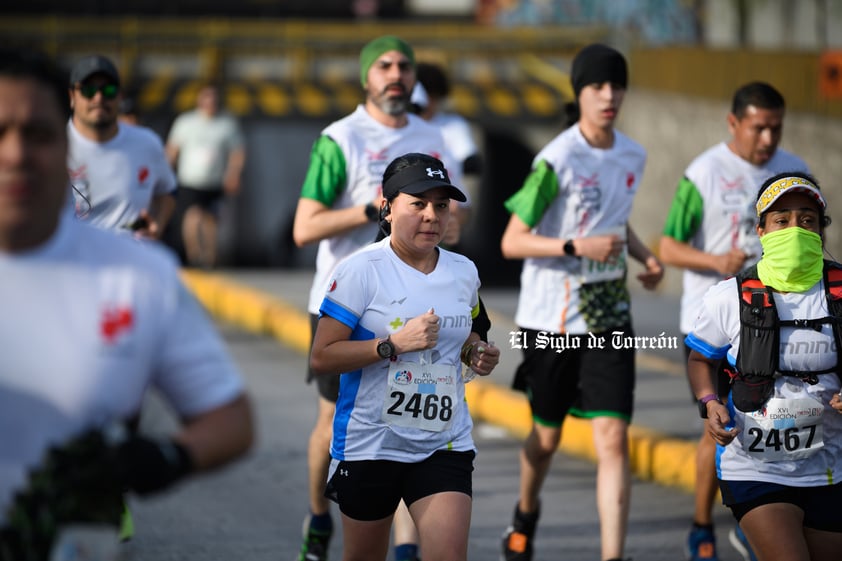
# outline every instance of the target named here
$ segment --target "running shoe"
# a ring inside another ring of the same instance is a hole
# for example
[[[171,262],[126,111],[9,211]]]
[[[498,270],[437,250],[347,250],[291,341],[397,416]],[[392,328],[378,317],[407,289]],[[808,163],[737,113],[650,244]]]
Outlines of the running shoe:
[[[729,540],[731,544],[741,555],[744,561],[758,561],[745,535],[738,524],[729,532]]]
[[[506,530],[503,535],[501,561],[531,561],[533,554],[533,538],[540,512],[538,511],[528,514],[520,513],[516,505],[512,523]]]
[[[533,556],[532,537],[517,531],[511,525],[504,533],[502,543],[502,552],[501,561],[531,561]]]
[[[298,557],[298,561],[327,561],[329,545],[332,534],[332,530],[322,531],[314,529],[310,527],[310,516],[305,518],[303,530],[303,540],[300,552]]]
[[[687,557],[688,561],[718,561],[715,536],[711,528],[698,527],[694,523],[688,535],[686,549]]]

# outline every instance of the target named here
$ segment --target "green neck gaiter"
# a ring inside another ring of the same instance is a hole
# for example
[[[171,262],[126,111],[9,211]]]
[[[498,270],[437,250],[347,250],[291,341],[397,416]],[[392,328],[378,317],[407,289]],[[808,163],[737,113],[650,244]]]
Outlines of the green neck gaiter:
[[[822,240],[818,234],[799,227],[791,227],[765,234],[760,240],[763,250],[763,256],[757,264],[758,277],[765,285],[782,292],[805,292],[822,278],[823,265]]]

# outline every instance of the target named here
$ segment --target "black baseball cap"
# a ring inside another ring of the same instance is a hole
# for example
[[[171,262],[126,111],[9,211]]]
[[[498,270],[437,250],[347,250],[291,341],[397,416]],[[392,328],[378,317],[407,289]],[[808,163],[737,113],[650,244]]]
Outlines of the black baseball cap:
[[[119,74],[113,63],[106,57],[99,55],[92,55],[85,57],[78,61],[71,71],[70,78],[70,84],[71,86],[84,81],[94,74],[102,74],[106,76],[119,86]]]
[[[446,189],[450,198],[462,202],[467,202],[467,197],[463,192],[451,183],[447,171],[441,162],[434,158],[430,158],[425,161],[419,161],[401,169],[390,177],[383,186],[383,197],[390,200],[397,196],[400,192],[412,195],[418,195],[434,188],[441,187]]]

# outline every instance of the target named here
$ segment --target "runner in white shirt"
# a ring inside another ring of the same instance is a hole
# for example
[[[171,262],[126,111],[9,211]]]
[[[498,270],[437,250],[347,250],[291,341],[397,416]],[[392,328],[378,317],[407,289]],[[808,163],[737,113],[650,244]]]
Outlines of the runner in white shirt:
[[[342,514],[345,559],[385,559],[394,512],[403,499],[417,526],[424,558],[434,561],[466,559],[471,503],[471,475],[475,450],[471,435],[472,424],[464,397],[463,365],[479,375],[488,375],[499,360],[499,349],[481,340],[471,327],[479,312],[478,291],[480,284],[475,266],[469,259],[437,247],[450,218],[450,199],[465,201],[464,193],[450,183],[444,164],[431,156],[416,153],[400,156],[388,166],[383,177],[384,217],[390,224],[392,235],[351,255],[338,266],[328,285],[312,347],[311,368],[319,376],[341,375],[331,448],[332,462],[326,494],[338,503]]]
[[[505,202],[512,215],[500,243],[505,258],[524,259],[516,321],[522,331],[513,342],[523,349],[524,359],[516,373],[515,387],[527,391],[534,423],[521,452],[520,494],[511,526],[504,532],[502,550],[504,561],[531,561],[534,552],[533,539],[539,515],[540,491],[561,437],[563,422],[569,412],[592,419],[598,463],[597,503],[602,529],[602,560],[622,559],[628,515],[630,490],[627,431],[632,413],[635,379],[634,348],[586,348],[589,335],[611,338],[613,331],[631,335],[630,302],[626,281],[628,256],[644,264],[646,270],[638,276],[645,288],[654,288],[664,274],[660,264],[627,223],[647,158],[643,147],[613,128],[626,91],[627,69],[624,57],[611,47],[596,44],[585,47],[574,57],[571,79],[581,113],[580,120],[549,143],[536,157],[522,188]],[[539,346],[537,337],[547,337],[567,347]]]
[[[4,282],[0,302],[4,312],[0,330],[4,351],[0,382],[0,549],[14,558],[66,559],[67,552],[83,551],[85,538],[63,526],[73,522],[103,524],[95,539],[114,553],[125,488],[145,494],[162,490],[188,474],[210,469],[244,454],[252,439],[250,408],[240,376],[203,310],[180,282],[173,261],[161,250],[78,222],[67,209],[66,77],[47,59],[33,53],[0,49],[0,274]],[[138,416],[143,397],[149,386],[156,386],[185,421],[179,432],[159,442],[134,433],[115,432],[111,429]],[[47,523],[60,505],[63,510],[55,526]],[[48,460],[49,454],[68,463],[63,469]],[[64,553],[49,557],[51,544]]]
[[[680,329],[686,336],[701,309],[702,297],[711,286],[757,261],[762,251],[754,229],[756,222],[754,207],[757,187],[769,177],[783,171],[807,171],[807,166],[800,158],[777,147],[782,137],[786,101],[772,85],[752,81],[735,91],[727,120],[731,139],[707,149],[690,164],[680,182],[665,224],[660,245],[660,257],[664,263],[684,268],[681,304]],[[714,467],[714,443],[703,429],[697,447],[694,519],[687,540],[688,561],[717,561],[716,539],[713,525],[712,510],[717,488]],[[751,557],[738,526],[730,535],[732,543],[749,561]],[[729,380],[723,368],[718,368],[716,384],[722,397],[727,395]],[[685,345],[685,359],[690,349]]]
[[[381,36],[366,44],[360,54],[360,78],[367,100],[351,114],[328,126],[313,145],[309,168],[302,189],[293,226],[294,241],[299,246],[319,241],[315,274],[308,305],[313,333],[327,283],[336,265],[340,260],[375,240],[378,230],[382,175],[388,163],[402,154],[420,152],[439,157],[445,164],[455,184],[460,184],[461,174],[447,153],[445,142],[439,130],[418,117],[408,113],[410,94],[415,83],[414,54],[410,45],[395,36]],[[324,561],[333,527],[330,515],[330,503],[322,496],[330,460],[329,449],[334,411],[338,392],[338,379],[334,377],[316,378],[319,395],[317,420],[311,433],[308,450],[309,488],[309,513],[298,561]],[[308,371],[308,381],[314,377]]]
[[[83,58],[75,65],[71,74],[70,91],[72,118],[67,125],[69,144],[67,167],[74,193],[77,216],[99,227],[119,231],[133,231],[142,236],[155,239],[159,238],[175,207],[174,193],[176,186],[175,176],[166,158],[161,140],[149,129],[119,122],[120,81],[116,68],[110,60],[97,54]]]
[[[705,295],[700,315],[685,342],[691,349],[688,372],[701,415],[707,418],[709,435],[717,442],[716,471],[724,503],[730,508],[751,545],[757,560],[800,559],[818,561],[838,560],[842,544],[842,414],[842,403],[840,399],[838,305],[829,306],[842,284],[842,271],[828,272],[840,264],[823,262],[823,234],[827,223],[826,202],[814,180],[800,171],[777,175],[764,182],[756,200],[757,231],[764,252],[760,262],[745,273],[717,284]],[[713,383],[712,372],[723,356],[735,373],[727,404],[721,403]],[[784,323],[765,331],[751,324],[766,313]],[[753,292],[747,292],[748,281],[741,278],[754,278]],[[773,334],[767,345],[765,333]]]
[[[189,265],[211,267],[216,264],[218,221],[223,198],[236,196],[242,188],[242,174],[246,160],[245,139],[239,123],[235,117],[222,109],[218,86],[209,83],[200,88],[197,95],[197,108],[180,115],[175,119],[167,139],[166,152],[168,159],[177,172],[179,186],[176,209],[170,229],[175,229],[175,239],[169,240],[180,252],[182,243],[185,260]]]
[[[426,121],[437,127],[441,132],[446,144],[447,150],[457,164],[463,175],[462,181],[469,199],[476,196],[478,190],[482,164],[481,154],[475,142],[468,121],[459,114],[445,111],[445,106],[450,90],[450,82],[442,67],[432,63],[419,62],[416,71],[418,81],[412,93],[411,100],[414,111]],[[466,203],[456,206],[458,213],[443,241],[444,247],[452,247],[461,237],[461,232],[471,220],[472,205]]]
[[[466,175],[480,174],[482,161],[479,149],[473,138],[468,121],[460,115],[445,111],[445,105],[450,92],[450,81],[441,66],[431,63],[419,62],[416,69],[418,80],[411,99],[415,110],[422,118],[440,128],[442,132],[449,151],[454,160],[460,164],[462,173]]]

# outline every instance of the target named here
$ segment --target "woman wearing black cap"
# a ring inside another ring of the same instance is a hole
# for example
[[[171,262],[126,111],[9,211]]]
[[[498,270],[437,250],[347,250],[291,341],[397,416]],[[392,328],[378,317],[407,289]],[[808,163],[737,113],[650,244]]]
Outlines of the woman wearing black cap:
[[[407,154],[391,162],[384,173],[382,219],[390,223],[391,235],[351,255],[339,265],[328,285],[312,347],[310,366],[317,375],[341,375],[331,446],[332,462],[326,495],[338,503],[342,513],[345,559],[385,559],[393,514],[401,498],[405,501],[416,524],[425,561],[466,559],[470,519],[474,446],[471,435],[472,423],[464,398],[463,368],[487,376],[499,361],[499,349],[483,341],[485,335],[471,330],[479,309],[477,292],[480,284],[475,265],[465,257],[437,247],[450,217],[450,199],[465,201],[465,195],[451,182],[441,161],[423,154]]]
[[[764,252],[759,262],[737,276],[720,282],[706,292],[700,313],[686,342],[691,351],[688,363],[688,375],[710,434],[717,443],[716,468],[723,500],[735,516],[759,561],[838,561],[842,547],[842,429],[838,348],[842,342],[842,264],[823,260],[823,233],[829,221],[825,213],[827,204],[815,180],[799,171],[774,176],[763,183],[756,200],[757,232]],[[722,403],[712,384],[715,363],[725,357],[732,371],[732,383],[727,402]]]

